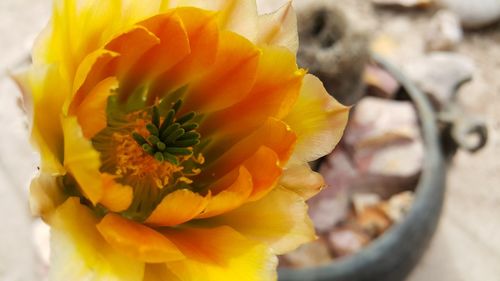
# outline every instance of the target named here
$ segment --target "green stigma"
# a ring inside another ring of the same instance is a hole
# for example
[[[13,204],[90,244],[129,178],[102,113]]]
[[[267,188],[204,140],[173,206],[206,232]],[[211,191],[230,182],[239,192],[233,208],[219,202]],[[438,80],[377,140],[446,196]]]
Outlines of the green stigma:
[[[161,116],[159,108],[156,105],[151,108],[151,122],[145,125],[150,135],[145,137],[137,132],[132,132],[132,137],[141,147],[146,153],[154,157],[159,162],[167,161],[175,165],[179,165],[178,156],[190,156],[193,152],[192,147],[200,143],[200,134],[195,131],[199,126],[194,120],[196,116],[196,112],[190,112],[184,115],[176,117],[182,105],[182,101],[178,100],[164,116]]]

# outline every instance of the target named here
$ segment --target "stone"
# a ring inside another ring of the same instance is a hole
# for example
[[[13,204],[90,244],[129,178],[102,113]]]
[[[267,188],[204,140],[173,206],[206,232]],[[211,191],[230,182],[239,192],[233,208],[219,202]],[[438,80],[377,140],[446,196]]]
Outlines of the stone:
[[[432,18],[427,31],[425,39],[426,43],[426,49],[429,51],[448,51],[452,50],[462,41],[463,37],[463,32],[462,28],[460,24],[460,20],[456,14],[450,11],[446,10],[440,10]]]
[[[299,268],[312,267],[329,263],[331,262],[333,258],[330,254],[327,242],[321,238],[317,240],[301,246],[294,251],[281,256],[280,260],[280,264],[284,266],[295,268]]]
[[[458,15],[462,25],[464,28],[475,29],[484,27],[494,23],[500,19],[500,1],[496,0],[438,0],[438,4],[443,7],[450,10]]]
[[[337,149],[326,159],[320,169],[320,173],[324,176],[325,180],[327,186],[319,193],[307,201],[309,208],[309,214],[313,222],[316,229],[319,233],[323,233],[327,232],[340,222],[346,218],[348,214],[349,204],[349,198],[347,190],[356,176],[355,172],[349,160],[347,155],[344,151]]]
[[[371,0],[371,2],[377,5],[384,6],[397,6],[409,8],[420,7],[428,7],[434,2],[431,0]]]
[[[361,227],[365,233],[368,233],[372,238],[376,238],[385,232],[392,224],[391,219],[386,215],[384,211],[377,206],[373,206],[364,209],[363,211],[356,216],[356,221],[357,225]]]
[[[414,200],[415,194],[411,191],[407,191],[400,193],[393,196],[386,202],[385,202],[379,206],[391,220],[395,222],[401,222],[409,211],[411,207]]]
[[[342,147],[338,146],[333,152],[325,157],[322,161],[320,166],[319,171],[322,174],[326,184],[330,188],[331,188],[338,193],[340,193],[340,191],[349,187],[350,182],[359,176],[351,160],[349,155]]]
[[[349,145],[353,151],[359,151],[366,148],[371,149],[397,142],[414,140],[420,137],[416,111],[411,102],[387,100],[379,98],[367,97],[361,100],[355,108],[349,125],[344,136],[345,143]]]
[[[367,93],[372,96],[375,96],[383,98],[390,99],[394,98],[396,94],[400,87],[400,85],[398,81],[384,69],[373,64],[369,64],[365,67],[364,76],[364,81],[367,86]]]
[[[344,227],[335,229],[330,232],[328,236],[328,241],[333,253],[334,253],[336,258],[351,255],[359,251],[368,244],[371,240],[369,236],[358,229],[352,226],[346,226]]]
[[[416,139],[408,143],[395,144],[375,149],[365,149],[355,152],[354,160],[360,172],[375,175],[381,175],[389,177],[410,178],[417,175],[421,170],[423,164],[424,152],[423,142],[419,139]]]
[[[435,52],[417,59],[406,64],[403,70],[414,83],[424,92],[429,95],[437,109],[442,109],[451,102],[457,89],[464,83],[472,79],[475,70],[475,66],[472,60],[466,56],[454,53],[444,52]]]
[[[358,214],[359,214],[363,213],[366,208],[372,207],[377,205],[382,201],[380,195],[373,193],[357,193],[353,195],[351,200],[354,207],[354,211]]]

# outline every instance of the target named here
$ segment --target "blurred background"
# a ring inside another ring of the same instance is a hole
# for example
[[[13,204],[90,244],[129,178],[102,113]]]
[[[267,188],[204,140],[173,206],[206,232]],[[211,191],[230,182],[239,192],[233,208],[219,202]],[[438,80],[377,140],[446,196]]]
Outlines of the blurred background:
[[[394,65],[429,97],[441,122],[471,120],[488,128],[488,140],[484,148],[474,153],[459,148],[448,163],[445,203],[438,229],[422,259],[407,280],[412,281],[496,281],[500,278],[500,122],[500,0],[293,0],[298,12],[301,37],[299,64],[320,77],[332,93],[345,104],[356,104],[344,141],[334,153],[317,164],[330,186],[315,199],[309,202],[311,214],[322,239],[280,259],[282,266],[292,268],[312,267],[354,255],[401,221],[414,200],[414,189],[425,158],[417,114],[402,92],[400,81],[370,58],[375,53]],[[0,0],[0,125],[3,131],[0,146],[0,281],[21,281],[42,280],[47,268],[48,250],[48,232],[41,222],[31,217],[28,206],[28,188],[30,179],[36,171],[37,156],[29,145],[26,119],[20,105],[19,92],[7,73],[26,63],[34,39],[49,20],[51,0]],[[282,6],[286,0],[261,0],[258,7],[261,13],[272,11]]]

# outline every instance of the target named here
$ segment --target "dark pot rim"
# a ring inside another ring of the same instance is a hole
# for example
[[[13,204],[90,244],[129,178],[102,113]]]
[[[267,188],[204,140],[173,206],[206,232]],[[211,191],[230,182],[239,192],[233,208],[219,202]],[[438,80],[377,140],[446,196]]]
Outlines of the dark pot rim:
[[[428,245],[437,227],[444,199],[446,167],[443,152],[441,145],[436,115],[428,98],[411,83],[399,70],[377,55],[373,55],[374,60],[393,75],[402,85],[410,97],[418,112],[425,149],[425,154],[422,172],[416,189],[415,200],[405,219],[400,223],[393,226],[386,233],[359,252],[351,256],[337,260],[327,265],[312,268],[298,269],[283,268],[279,270],[279,281],[397,281],[404,280],[418,262]]]

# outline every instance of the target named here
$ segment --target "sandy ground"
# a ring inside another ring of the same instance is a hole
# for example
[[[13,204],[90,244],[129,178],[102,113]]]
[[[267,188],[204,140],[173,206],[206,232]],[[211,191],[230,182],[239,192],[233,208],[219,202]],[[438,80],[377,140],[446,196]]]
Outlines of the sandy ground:
[[[500,25],[481,32],[468,33],[457,51],[470,57],[476,62],[477,70],[473,82],[465,86],[460,92],[460,99],[467,109],[486,118],[490,133],[490,139],[486,148],[477,154],[458,153],[449,171],[448,180],[448,191],[444,213],[438,232],[423,260],[410,277],[408,281],[498,281],[500,274],[500,222],[498,215],[500,211],[500,137],[500,52]],[[2,226],[0,233],[0,281],[36,281],[36,258],[31,236],[31,221],[27,205],[27,186],[34,169],[35,154],[29,149],[23,116],[16,104],[15,86],[3,77],[0,81],[0,125],[4,132],[0,142],[0,219]],[[28,50],[34,37],[44,24],[49,14],[49,0],[0,0],[0,72],[20,61]],[[396,64],[402,65],[408,60],[420,56],[423,49],[423,33],[432,13],[375,10],[364,0],[349,0],[347,5],[355,11],[354,16],[374,30],[375,35],[388,35],[398,42],[397,52],[391,57]],[[268,0],[265,9],[278,6],[281,0]],[[298,0],[297,5],[304,4],[306,0]]]

